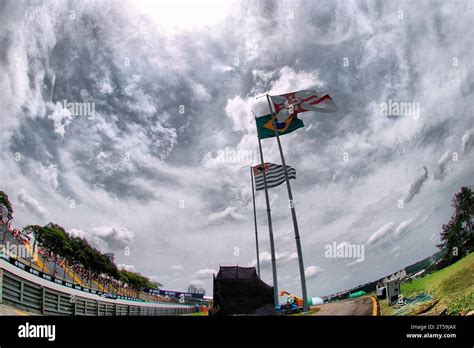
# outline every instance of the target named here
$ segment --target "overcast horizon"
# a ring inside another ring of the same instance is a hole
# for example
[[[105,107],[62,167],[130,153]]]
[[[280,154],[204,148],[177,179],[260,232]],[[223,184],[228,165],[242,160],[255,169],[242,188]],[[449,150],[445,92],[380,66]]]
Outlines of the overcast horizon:
[[[269,113],[265,98],[255,99],[268,91],[273,95],[305,89],[328,91],[340,110],[335,113],[304,112],[298,115],[306,126],[280,138],[288,165],[296,168],[296,179],[291,181],[301,237],[309,297],[329,295],[380,278],[436,253],[441,228],[452,216],[451,199],[461,187],[474,185],[473,41],[473,1],[439,1],[205,1],[201,3],[137,1],[1,1],[0,10],[1,191],[7,192],[14,207],[14,227],[55,222],[73,235],[84,237],[101,250],[114,253],[116,264],[147,276],[171,290],[186,290],[190,282],[212,294],[212,275],[223,265],[255,266],[256,253],[249,165],[260,162],[252,109],[260,116]],[[269,190],[277,256],[279,289],[301,294],[294,236],[285,184]],[[262,190],[256,196],[263,281],[272,284],[265,202]],[[330,258],[324,252],[332,244],[364,246],[364,258]],[[262,140],[265,162],[281,163],[275,138]],[[86,108],[71,112],[66,106],[84,104]]]

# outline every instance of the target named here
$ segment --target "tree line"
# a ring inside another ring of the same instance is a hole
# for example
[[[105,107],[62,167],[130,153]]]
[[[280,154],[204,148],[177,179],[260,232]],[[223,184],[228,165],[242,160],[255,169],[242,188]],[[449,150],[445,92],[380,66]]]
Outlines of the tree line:
[[[119,270],[115,262],[113,253],[104,253],[94,247],[84,238],[73,236],[59,225],[51,222],[44,226],[36,225],[29,225],[23,228],[23,233],[27,234],[32,233],[34,236],[34,244],[33,246],[34,252],[38,246],[54,257],[55,267],[59,259],[65,262],[68,267],[80,266],[91,278],[99,279],[99,275],[105,275],[121,282],[138,291],[144,288],[156,288],[162,285],[151,281],[148,277],[144,276],[139,273],[125,270],[126,269]],[[0,206],[3,210],[0,214],[5,215],[6,220],[9,221],[13,218],[13,209],[7,194],[0,190]]]
[[[74,236],[65,231],[63,227],[53,223],[50,223],[44,226],[34,225],[27,225],[23,230],[24,233],[33,233],[35,238],[34,247],[35,249],[37,244],[54,255],[55,263],[61,258],[69,267],[78,266],[82,267],[90,276],[96,279],[102,274],[127,284],[132,288],[139,290],[145,288],[156,288],[157,284],[152,282],[146,277],[138,273],[125,270],[119,270],[114,261],[114,253],[104,253],[89,244],[85,238]]]

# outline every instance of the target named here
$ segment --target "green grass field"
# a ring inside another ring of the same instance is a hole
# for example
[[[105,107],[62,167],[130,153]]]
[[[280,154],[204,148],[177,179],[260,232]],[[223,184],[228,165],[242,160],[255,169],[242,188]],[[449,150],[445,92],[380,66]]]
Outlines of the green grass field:
[[[206,313],[200,312],[195,312],[197,313],[185,314],[182,316],[207,316],[209,315],[207,311]]]
[[[447,306],[447,314],[454,315],[462,315],[474,310],[474,254],[470,254],[457,262],[445,268],[409,282],[403,283],[401,287],[401,293],[405,298],[419,293],[431,293],[439,302],[430,312],[439,310]]]

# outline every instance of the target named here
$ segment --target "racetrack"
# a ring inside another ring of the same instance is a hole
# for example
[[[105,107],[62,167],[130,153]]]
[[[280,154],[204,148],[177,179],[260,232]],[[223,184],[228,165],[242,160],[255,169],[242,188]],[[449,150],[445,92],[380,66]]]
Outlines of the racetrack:
[[[37,314],[21,310],[4,304],[0,304],[0,316],[35,316],[39,314]]]
[[[328,303],[311,307],[314,308],[319,308],[320,310],[313,315],[319,316],[329,315],[344,316],[372,316],[374,312],[374,304],[372,298],[369,296],[363,296],[357,298],[344,300],[336,302]]]

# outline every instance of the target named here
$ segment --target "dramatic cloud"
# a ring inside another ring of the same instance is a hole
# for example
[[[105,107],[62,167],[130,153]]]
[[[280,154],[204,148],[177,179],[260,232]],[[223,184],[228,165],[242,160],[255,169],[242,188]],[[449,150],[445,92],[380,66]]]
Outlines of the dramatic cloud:
[[[341,111],[331,114],[308,112],[299,115],[306,126],[281,138],[287,163],[298,171],[292,183],[305,265],[316,265],[325,271],[318,273],[318,282],[308,282],[308,293],[323,296],[384,276],[436,252],[436,236],[451,214],[450,200],[462,185],[473,185],[472,74],[469,64],[474,44],[469,13],[456,2],[421,1],[403,4],[404,17],[399,17],[400,4],[373,0],[316,2],[308,1],[205,1],[194,4],[124,0],[81,3],[61,1],[22,2],[7,0],[0,5],[0,71],[1,182],[14,207],[14,226],[53,221],[105,251],[114,252],[117,264],[133,265],[138,272],[159,279],[167,289],[184,290],[192,282],[212,292],[211,271],[222,265],[256,265],[251,187],[248,166],[260,162],[252,111],[261,116],[269,112],[264,93],[279,94],[303,89],[328,90]],[[285,185],[269,190],[280,287],[300,293],[294,236]],[[259,190],[256,199],[262,279],[272,281],[264,194]],[[324,257],[324,245],[334,243],[369,244],[363,263]],[[262,144],[265,161],[281,163],[275,139],[263,139]],[[401,249],[390,254],[395,244]],[[204,271],[199,279],[194,270]]]

